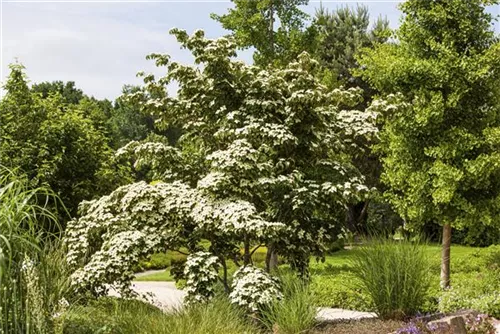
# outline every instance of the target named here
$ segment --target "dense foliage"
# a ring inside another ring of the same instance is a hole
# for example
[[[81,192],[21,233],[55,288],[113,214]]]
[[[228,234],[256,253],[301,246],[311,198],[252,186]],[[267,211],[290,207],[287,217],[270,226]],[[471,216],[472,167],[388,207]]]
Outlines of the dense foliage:
[[[183,31],[173,30],[179,41],[194,54],[196,63],[203,64],[202,69],[169,61],[169,56],[158,54],[151,55],[158,65],[168,66],[167,76],[156,81],[152,75],[144,75],[145,88],[129,96],[154,115],[160,125],[182,127],[183,134],[177,147],[170,146],[159,137],[156,141],[132,142],[120,150],[119,154],[132,157],[136,168],[147,167],[154,184],[137,183],[122,187],[110,195],[83,205],[81,218],[72,221],[68,228],[69,260],[73,265],[84,264],[73,276],[78,285],[100,292],[105,283],[116,283],[123,291],[132,274],[131,267],[141,256],[155,251],[185,246],[195,252],[201,239],[210,241],[209,252],[218,257],[221,267],[226,268],[226,259],[250,264],[251,249],[272,242],[280,254],[286,257],[293,267],[305,273],[310,255],[323,256],[324,244],[335,237],[341,223],[343,204],[368,192],[362,183],[363,179],[349,162],[349,155],[344,153],[343,137],[372,134],[377,129],[371,124],[371,112],[342,112],[342,106],[355,104],[359,97],[357,90],[335,90],[330,92],[309,73],[315,63],[304,53],[297,62],[282,70],[267,71],[232,60],[236,47],[229,39],[207,40],[200,30],[190,37]],[[166,95],[166,85],[174,79],[179,85],[176,98]],[[227,288],[227,273],[224,269],[223,281]],[[238,253],[241,244],[244,248],[243,257]]]
[[[298,55],[304,51],[312,51],[315,45],[316,28],[311,26],[306,28],[307,15],[299,7],[307,4],[309,0],[257,0],[253,1],[233,0],[234,8],[229,9],[229,13],[221,15],[212,14],[212,18],[221,23],[222,27],[231,31],[238,46],[243,49],[254,47],[256,51],[253,56],[255,64],[263,66],[270,65],[285,66],[296,59]]]
[[[91,119],[84,116],[91,106],[89,101],[81,105],[73,105],[65,103],[61,95],[54,93],[43,99],[39,94],[30,91],[21,65],[11,65],[11,72],[5,86],[6,94],[0,102],[0,164],[26,174],[32,187],[48,186],[58,195],[72,214],[76,214],[77,207],[80,202],[109,192],[119,184],[127,180],[126,170],[115,165],[112,151],[107,144],[107,138]]]
[[[497,133],[500,120],[498,113],[498,84],[500,72],[498,68],[498,49],[491,26],[491,14],[486,14],[484,5],[493,1],[478,0],[473,2],[451,1],[444,3],[433,1],[407,1],[401,6],[405,19],[397,35],[400,43],[381,45],[374,50],[367,50],[361,60],[366,68],[362,73],[372,84],[385,94],[402,94],[389,98],[390,107],[382,114],[385,121],[380,148],[383,155],[384,169],[383,180],[391,187],[387,193],[398,212],[409,222],[423,222],[433,220],[460,225],[468,224],[493,223],[497,219],[499,170],[497,164]],[[471,11],[471,15],[459,15],[466,10]],[[453,30],[449,27],[464,27]]]
[[[486,0],[463,1],[451,0],[442,2],[411,0],[400,5],[405,17],[397,33],[398,44],[382,44],[373,50],[367,50],[360,59],[365,69],[360,73],[385,96],[387,105],[380,115],[384,123],[379,147],[384,167],[382,178],[389,188],[386,195],[390,202],[405,221],[416,227],[430,221],[444,226],[443,235],[445,246],[443,254],[443,286],[449,285],[449,247],[451,226],[498,225],[500,202],[500,167],[498,163],[499,131],[500,122],[499,105],[500,58],[499,47],[492,26],[492,15],[487,12],[485,6],[499,2]]]
[[[315,325],[319,306],[374,311],[382,318],[406,319],[418,312],[452,312],[466,307],[500,317],[500,245],[477,249],[454,246],[452,288],[438,289],[438,246],[417,244],[414,231],[423,231],[443,240],[441,268],[442,288],[450,283],[450,245],[452,241],[485,246],[499,242],[500,232],[500,113],[500,44],[492,25],[494,18],[486,7],[500,4],[500,0],[408,0],[400,5],[404,15],[400,27],[392,36],[386,20],[379,18],[371,28],[367,7],[340,7],[330,13],[321,6],[312,20],[301,10],[308,0],[234,0],[227,14],[212,15],[231,35],[207,40],[203,31],[170,30],[181,46],[193,56],[194,64],[182,64],[159,52],[148,56],[164,74],[160,77],[141,72],[142,86],[123,86],[123,95],[114,101],[88,96],[72,82],[42,82],[29,86],[23,66],[13,63],[0,104],[0,290],[0,333],[273,333],[278,334],[309,333]],[[139,297],[130,284],[138,270],[169,267],[170,271],[139,278],[174,280],[186,293],[184,308],[168,313],[129,297]],[[469,332],[491,331],[487,316],[468,320]],[[237,60],[237,49],[255,48],[253,66]],[[381,232],[382,240],[359,243],[357,236],[373,230]],[[429,331],[413,321],[398,332]],[[115,289],[122,298],[105,297]]]

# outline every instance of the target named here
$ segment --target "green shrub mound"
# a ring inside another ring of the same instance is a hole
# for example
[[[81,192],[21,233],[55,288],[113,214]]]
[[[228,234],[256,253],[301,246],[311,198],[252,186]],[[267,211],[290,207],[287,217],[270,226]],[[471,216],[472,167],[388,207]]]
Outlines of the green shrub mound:
[[[439,298],[439,310],[442,312],[452,312],[463,309],[473,309],[490,315],[497,318],[500,317],[500,271],[484,271],[476,273],[463,273],[452,275],[452,287],[442,292]]]
[[[350,270],[336,274],[328,275],[320,275],[312,277],[312,284],[311,288],[315,304],[319,306],[364,311],[372,311],[374,308],[370,297],[361,287],[361,282]]]

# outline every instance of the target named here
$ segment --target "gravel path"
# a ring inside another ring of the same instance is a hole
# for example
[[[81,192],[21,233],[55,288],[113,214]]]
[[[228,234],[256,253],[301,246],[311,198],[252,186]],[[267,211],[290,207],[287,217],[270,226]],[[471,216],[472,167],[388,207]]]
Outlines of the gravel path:
[[[174,282],[142,282],[134,281],[132,284],[135,291],[142,294],[146,294],[148,293],[152,294],[154,304],[164,309],[173,309],[181,307],[185,293],[184,291],[180,290],[176,287]]]
[[[181,290],[177,289],[174,282],[134,281],[133,284],[133,289],[139,293],[143,294],[147,293],[152,295],[154,304],[166,310],[181,307],[185,293]],[[344,319],[353,319],[374,318],[377,316],[373,313],[353,311],[349,310],[329,308],[320,307],[318,311],[317,319],[321,321],[332,321]],[[152,274],[157,271],[150,271],[136,275],[139,277]]]

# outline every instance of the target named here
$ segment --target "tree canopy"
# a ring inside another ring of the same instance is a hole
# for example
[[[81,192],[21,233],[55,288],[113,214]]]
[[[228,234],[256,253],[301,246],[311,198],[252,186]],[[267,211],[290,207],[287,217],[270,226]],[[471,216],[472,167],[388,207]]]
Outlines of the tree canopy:
[[[299,54],[304,51],[311,51],[315,44],[315,27],[305,27],[309,16],[299,8],[308,4],[308,0],[257,0],[253,1],[239,0],[233,0],[235,7],[230,9],[226,15],[211,14],[212,18],[221,23],[223,28],[230,30],[238,46],[244,49],[252,47],[256,49],[254,56],[254,62],[258,65],[273,65],[285,66],[296,59]]]
[[[228,38],[206,39],[202,30],[190,36],[184,31],[173,29],[173,33],[181,44],[192,52],[199,67],[171,61],[169,55],[153,54],[148,57],[167,69],[167,76],[156,79],[153,75],[141,73],[145,83],[140,91],[130,94],[128,98],[138,103],[155,117],[160,127],[180,126],[183,134],[175,148],[159,136],[140,142],[132,142],[119,151],[119,155],[132,157],[136,168],[148,167],[151,184],[133,184],[86,205],[82,217],[72,222],[69,230],[72,238],[70,244],[77,259],[88,253],[88,263],[80,272],[83,283],[93,282],[92,277],[100,276],[127,283],[137,254],[184,245],[194,252],[202,239],[210,242],[209,252],[216,256],[224,269],[226,259],[233,259],[238,264],[251,262],[251,249],[271,242],[277,245],[278,252],[300,271],[307,273],[309,255],[323,256],[325,243],[337,238],[346,202],[364,197],[370,191],[363,184],[363,178],[351,162],[342,138],[375,134],[371,111],[343,112],[343,107],[356,105],[361,97],[357,89],[328,91],[311,73],[316,64],[306,52],[295,62],[283,69],[267,70],[235,60],[236,45]],[[131,247],[137,247],[138,251],[116,252],[133,255],[125,261],[114,258],[108,260],[120,266],[123,276],[106,273],[111,266],[97,264],[105,253],[111,256],[121,233],[130,233],[138,238]],[[167,94],[167,85],[174,80],[180,85],[175,97]],[[104,230],[108,231],[100,238],[90,237]],[[94,274],[97,265],[103,272]],[[89,240],[83,244],[79,243],[80,238]],[[155,208],[163,208],[158,214]],[[244,249],[240,255],[240,244]]]
[[[76,214],[78,204],[85,199],[89,199],[109,192],[122,182],[127,180],[127,174],[113,162],[113,152],[108,146],[106,137],[85,114],[86,109],[79,105],[68,104],[59,92],[51,93],[44,98],[29,89],[22,65],[13,64],[5,88],[6,94],[0,103],[0,164],[9,168],[18,169],[27,175],[33,187],[48,185],[59,196],[71,214]]]
[[[485,6],[499,2],[486,0],[459,1],[410,0],[400,5],[404,15],[403,23],[397,33],[398,43],[378,45],[374,50],[367,49],[359,60],[365,69],[360,72],[365,79],[383,94],[386,100],[380,104],[384,124],[379,147],[384,167],[382,179],[389,187],[386,195],[401,216],[409,223],[419,225],[431,220],[446,226],[474,226],[480,224],[498,224],[500,201],[499,129],[500,123],[499,105],[500,59],[500,48],[492,27],[492,15],[487,12]]]

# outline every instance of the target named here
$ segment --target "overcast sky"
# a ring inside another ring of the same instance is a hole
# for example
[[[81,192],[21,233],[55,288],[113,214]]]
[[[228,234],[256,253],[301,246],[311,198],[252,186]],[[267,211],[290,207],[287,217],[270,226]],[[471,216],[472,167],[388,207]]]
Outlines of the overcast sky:
[[[146,55],[153,52],[169,53],[174,59],[184,62],[192,62],[188,53],[180,49],[173,37],[168,34],[169,29],[175,27],[187,30],[190,33],[197,29],[204,29],[208,38],[214,38],[228,33],[216,22],[209,18],[210,13],[224,14],[231,5],[230,1],[190,1],[186,0],[145,2],[99,2],[95,0],[91,2],[66,2],[62,3],[30,1],[4,0],[2,4],[1,23],[3,36],[1,54],[1,77],[3,81],[8,74],[8,64],[17,61],[25,65],[30,82],[52,81],[57,80],[72,81],[87,94],[100,98],[114,99],[119,95],[124,84],[136,84],[140,81],[134,76],[140,70],[157,72],[150,61],[145,60]],[[387,16],[393,28],[398,26],[400,14],[397,8],[397,1],[359,1],[368,7],[371,17]],[[355,2],[327,1],[322,6],[332,9],[342,5],[356,5]],[[316,8],[320,5],[319,1],[312,1],[303,9],[310,14],[314,14]],[[251,62],[251,52],[240,52],[240,58]]]

